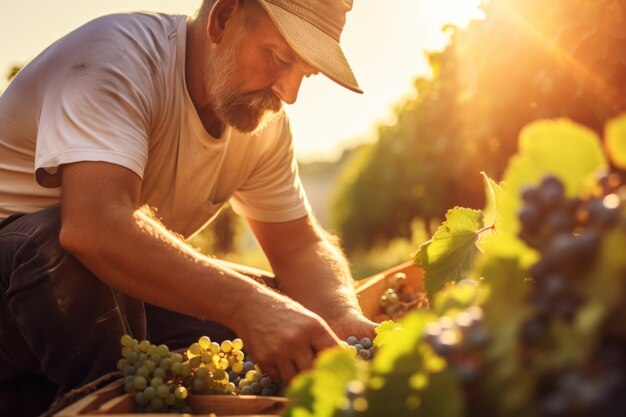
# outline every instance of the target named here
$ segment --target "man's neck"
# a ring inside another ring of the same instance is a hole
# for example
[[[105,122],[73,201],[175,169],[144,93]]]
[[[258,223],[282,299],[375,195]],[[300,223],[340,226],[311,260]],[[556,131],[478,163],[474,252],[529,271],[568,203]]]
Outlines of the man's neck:
[[[208,99],[206,80],[206,74],[204,74],[204,66],[208,61],[207,53],[208,53],[206,34],[206,29],[201,21],[196,19],[188,20],[187,26],[186,49],[185,72],[186,87],[196,110],[203,124],[206,131],[213,137],[218,138],[222,135],[223,125],[217,117],[211,104]]]

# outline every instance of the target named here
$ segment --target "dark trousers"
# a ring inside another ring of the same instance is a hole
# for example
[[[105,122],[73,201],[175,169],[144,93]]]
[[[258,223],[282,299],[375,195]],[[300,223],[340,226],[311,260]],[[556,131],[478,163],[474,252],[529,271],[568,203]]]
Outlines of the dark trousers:
[[[119,339],[125,332],[140,340],[146,338],[156,344],[165,343],[172,349],[188,346],[203,334],[217,340],[235,337],[231,330],[214,322],[200,320],[149,305],[119,292],[105,284],[59,245],[60,208],[51,208],[22,216],[0,228],[0,383],[24,372],[43,375],[58,387],[59,395],[117,369],[116,362],[121,357]]]

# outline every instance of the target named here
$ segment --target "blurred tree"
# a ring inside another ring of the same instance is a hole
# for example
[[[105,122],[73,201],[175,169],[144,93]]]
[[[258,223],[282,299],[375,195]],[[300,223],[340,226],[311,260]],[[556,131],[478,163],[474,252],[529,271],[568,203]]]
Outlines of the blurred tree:
[[[20,65],[16,64],[17,65],[13,65],[9,70],[7,74],[7,81],[11,81],[23,66],[24,65]]]
[[[448,208],[458,205],[480,208],[484,205],[483,188],[478,172],[486,171],[492,178],[500,179],[508,159],[517,149],[517,137],[522,127],[531,121],[542,118],[568,117],[599,132],[609,118],[626,110],[626,0],[493,0],[484,4],[485,20],[472,22],[465,31],[450,26],[451,42],[443,52],[428,54],[433,76],[415,80],[417,98],[407,101],[397,112],[397,124],[378,128],[378,141],[361,150],[342,174],[334,201],[333,222],[347,250],[369,249],[394,237],[410,236],[412,219],[423,218],[428,226],[431,219],[441,219]]]
[[[11,66],[8,71],[6,75],[6,81],[9,82],[11,81],[23,66],[23,65],[16,64],[12,66]],[[0,81],[0,95],[2,92],[2,84]]]

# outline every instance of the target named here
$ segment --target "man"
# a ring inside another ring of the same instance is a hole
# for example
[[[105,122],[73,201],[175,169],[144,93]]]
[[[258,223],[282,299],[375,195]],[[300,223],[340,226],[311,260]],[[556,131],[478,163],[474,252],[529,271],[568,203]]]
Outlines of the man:
[[[217,338],[230,336],[229,328],[242,338],[255,361],[273,378],[288,381],[297,373],[310,367],[316,354],[350,335],[372,335],[374,325],[359,310],[346,262],[313,220],[296,171],[287,116],[281,111],[281,102],[294,103],[303,77],[320,72],[349,89],[361,92],[337,42],[352,0],[205,0],[196,18],[149,14],[112,15],[94,20],[55,43],[21,71],[0,98],[0,221],[0,260],[1,316],[0,362],[6,374],[19,371],[42,372],[64,392],[114,369],[119,353],[119,337],[124,333],[158,342],[186,343],[204,333]],[[245,269],[201,256],[181,241],[204,226],[227,199],[241,216],[245,216],[271,264],[281,294],[244,275]]]

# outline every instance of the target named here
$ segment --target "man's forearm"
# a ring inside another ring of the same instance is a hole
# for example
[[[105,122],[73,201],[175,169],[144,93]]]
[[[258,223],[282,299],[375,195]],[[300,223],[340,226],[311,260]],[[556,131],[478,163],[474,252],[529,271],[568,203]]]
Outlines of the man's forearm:
[[[64,246],[84,263],[93,272],[108,284],[132,296],[169,309],[197,317],[217,321],[232,327],[240,295],[244,293],[253,298],[255,293],[269,292],[263,286],[228,268],[218,264],[190,248],[145,211],[137,210],[132,219],[128,216],[110,216],[109,227],[85,228],[68,236],[67,228],[63,229],[61,237]]]
[[[280,289],[292,298],[329,321],[342,318],[346,315],[360,310],[354,289],[353,282],[346,259],[339,250],[326,240],[320,240],[305,247],[290,257],[289,261],[275,268],[276,277]]]

